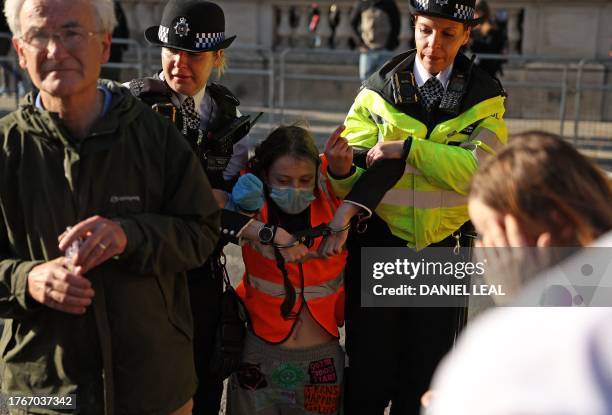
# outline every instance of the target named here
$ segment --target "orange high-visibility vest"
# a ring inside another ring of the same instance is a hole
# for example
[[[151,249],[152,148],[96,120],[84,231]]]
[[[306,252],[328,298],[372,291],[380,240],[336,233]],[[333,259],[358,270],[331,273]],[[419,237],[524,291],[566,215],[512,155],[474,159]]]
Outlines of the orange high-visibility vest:
[[[242,253],[246,271],[242,281],[236,289],[243,301],[249,314],[251,327],[255,335],[270,343],[281,343],[289,337],[297,320],[283,318],[281,308],[285,295],[283,276],[275,261],[264,257],[247,243],[242,246]],[[338,326],[344,323],[344,290],[343,273],[347,255],[346,251],[338,255],[325,259],[310,259],[302,264],[305,289],[301,290],[302,283],[297,263],[285,263],[289,279],[296,292],[296,301],[292,310],[292,314],[298,315],[303,306],[307,307],[314,319],[331,335],[338,337]],[[341,201],[334,196],[326,174],[326,164],[324,157],[318,175],[318,185],[315,191],[316,199],[310,204],[310,223],[312,227],[330,222]],[[257,219],[267,224],[268,208],[266,203],[258,215]],[[309,251],[316,251],[323,239],[317,237]]]

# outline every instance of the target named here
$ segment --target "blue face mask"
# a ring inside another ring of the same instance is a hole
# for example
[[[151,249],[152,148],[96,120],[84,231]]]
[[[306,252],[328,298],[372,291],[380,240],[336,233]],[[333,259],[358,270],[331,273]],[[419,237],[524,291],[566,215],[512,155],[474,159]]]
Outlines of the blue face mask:
[[[289,214],[297,214],[303,212],[315,198],[313,190],[300,188],[288,187],[271,187],[270,197],[277,205],[280,209]]]

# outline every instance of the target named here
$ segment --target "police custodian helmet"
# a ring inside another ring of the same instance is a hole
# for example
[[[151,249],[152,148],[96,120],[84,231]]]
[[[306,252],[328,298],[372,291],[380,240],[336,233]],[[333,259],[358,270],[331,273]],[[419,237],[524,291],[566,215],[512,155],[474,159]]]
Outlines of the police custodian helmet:
[[[224,13],[220,6],[212,2],[200,0],[170,0],[164,8],[160,25],[152,26],[146,29],[144,34],[147,41],[155,46],[166,47],[192,52],[214,51],[227,48],[237,36],[226,37],[225,30],[225,20]]]
[[[482,22],[483,17],[474,19],[475,9],[475,0],[409,0],[409,6],[410,12],[415,15],[420,15],[444,18],[473,26]]]

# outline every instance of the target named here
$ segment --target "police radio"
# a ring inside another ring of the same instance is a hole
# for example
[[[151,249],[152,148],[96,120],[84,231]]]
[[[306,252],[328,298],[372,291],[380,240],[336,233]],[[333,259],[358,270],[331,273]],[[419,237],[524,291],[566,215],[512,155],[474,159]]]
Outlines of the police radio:
[[[209,136],[210,139],[206,141],[206,171],[209,173],[222,172],[227,166],[232,155],[233,147],[237,142],[248,134],[251,129],[263,114],[261,111],[258,115],[253,118],[247,115],[239,117],[235,119],[220,130],[213,136]]]
[[[414,76],[411,70],[397,71],[393,76],[392,88],[393,98],[396,105],[411,104],[418,102],[419,98],[418,97],[416,83]]]

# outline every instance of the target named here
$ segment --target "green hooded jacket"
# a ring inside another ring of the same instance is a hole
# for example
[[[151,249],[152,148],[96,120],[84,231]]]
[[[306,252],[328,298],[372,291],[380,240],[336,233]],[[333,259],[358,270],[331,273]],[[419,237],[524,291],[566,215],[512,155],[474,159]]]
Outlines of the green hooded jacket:
[[[87,138],[76,142],[56,114],[36,109],[31,95],[26,104],[0,120],[0,315],[4,320],[4,329],[0,345],[0,373],[3,394],[76,395],[77,413],[167,414],[190,399],[196,388],[192,346],[192,323],[185,272],[204,263],[216,244],[219,230],[219,212],[206,177],[195,155],[175,127],[132,96],[127,89],[109,81],[101,81],[111,90],[112,100],[107,113],[96,122]],[[27,293],[27,275],[34,266],[64,255],[58,248],[58,237],[66,228],[94,215],[119,220],[129,241],[123,254],[100,265],[86,274],[95,289],[95,299],[83,317],[57,311],[35,302]],[[51,409],[30,409],[31,413],[61,413]]]

